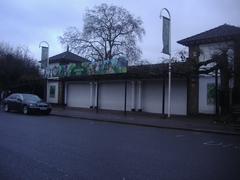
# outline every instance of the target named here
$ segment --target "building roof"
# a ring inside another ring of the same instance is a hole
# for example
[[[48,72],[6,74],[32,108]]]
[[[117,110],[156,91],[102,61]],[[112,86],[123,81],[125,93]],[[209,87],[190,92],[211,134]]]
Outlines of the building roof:
[[[231,25],[225,24],[209,30],[193,36],[183,39],[177,42],[180,44],[187,46],[202,44],[210,43],[214,42],[229,41],[235,39],[240,39],[240,27],[233,26]]]
[[[49,58],[49,62],[50,64],[53,63],[74,63],[89,62],[89,60],[87,60],[87,59],[77,55],[69,51],[67,51],[56,55]]]

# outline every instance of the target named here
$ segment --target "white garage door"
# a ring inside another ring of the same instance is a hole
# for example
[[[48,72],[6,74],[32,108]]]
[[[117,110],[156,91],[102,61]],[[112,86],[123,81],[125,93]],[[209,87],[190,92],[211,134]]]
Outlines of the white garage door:
[[[172,81],[171,98],[171,112],[172,114],[181,115],[187,115],[187,84],[185,80],[174,80],[176,81]],[[168,94],[169,93],[166,93],[166,99],[168,95]],[[166,100],[166,108],[167,106],[167,98]],[[168,90],[165,91],[169,92],[168,91]]]
[[[143,84],[142,105],[143,111],[153,113],[162,113],[162,81],[145,81]],[[187,113],[187,90],[186,81],[182,80],[173,80],[172,82],[171,95],[171,114],[180,115],[186,115]],[[168,103],[168,84],[166,80],[165,91],[165,113],[167,113]]]
[[[160,81],[145,81],[143,82],[142,91],[142,107],[143,111],[153,113],[162,113],[162,82]]]
[[[76,107],[89,108],[90,106],[90,87],[89,83],[83,83],[79,84],[69,84],[68,86],[68,90],[67,95],[68,93],[67,100],[67,105],[70,107]]]
[[[101,83],[99,87],[99,107],[102,109],[119,110],[124,110],[124,96],[125,98],[124,92],[125,88],[124,87],[124,83],[112,83],[108,82],[110,83]]]

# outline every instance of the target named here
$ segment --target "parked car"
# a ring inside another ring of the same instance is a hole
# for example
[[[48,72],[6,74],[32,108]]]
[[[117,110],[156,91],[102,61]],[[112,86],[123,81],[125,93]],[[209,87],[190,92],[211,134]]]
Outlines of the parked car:
[[[13,94],[12,94],[3,100],[3,107],[5,112],[11,111],[12,110],[21,112],[25,114],[35,113],[40,112],[40,113],[49,114],[51,111],[51,105],[43,101],[37,95],[31,94],[27,94],[15,93]]]

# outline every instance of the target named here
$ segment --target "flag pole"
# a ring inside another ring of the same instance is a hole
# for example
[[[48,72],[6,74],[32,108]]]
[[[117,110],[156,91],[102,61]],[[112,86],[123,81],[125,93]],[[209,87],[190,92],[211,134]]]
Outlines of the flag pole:
[[[167,8],[163,8],[160,13],[160,19],[164,17],[162,14],[164,10],[165,11],[166,11],[169,17],[168,16],[169,20],[169,34],[168,32],[169,38],[168,36],[169,43],[168,41],[169,51],[167,53],[163,51],[163,53],[165,53],[169,55],[168,71],[168,77],[169,75],[168,82],[168,113],[167,117],[170,118],[171,114],[171,77],[172,79],[171,74],[171,57],[172,59],[171,54],[171,16],[169,10]]]

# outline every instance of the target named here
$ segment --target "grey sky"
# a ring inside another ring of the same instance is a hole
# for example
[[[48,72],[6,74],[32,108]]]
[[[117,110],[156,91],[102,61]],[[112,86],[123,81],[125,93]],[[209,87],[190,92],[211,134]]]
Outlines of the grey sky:
[[[172,18],[172,54],[184,47],[177,44],[176,41],[226,23],[240,27],[240,0],[140,0],[136,1],[132,0],[107,0],[103,1],[99,0],[17,0],[1,0],[0,5],[0,41],[6,42],[14,46],[22,45],[28,47],[32,53],[33,57],[39,59],[40,55],[40,50],[38,46],[40,41],[45,40],[49,42],[50,46],[50,56],[60,53],[64,50],[58,40],[58,38],[68,26],[78,26],[81,30],[83,23],[83,16],[86,9],[102,3],[106,3],[124,7],[132,14],[139,17],[143,20],[146,33],[143,39],[139,44],[143,52],[142,58],[151,60],[152,63],[160,62],[162,46],[161,33],[162,23],[159,17],[160,10],[165,7],[170,10]]]

